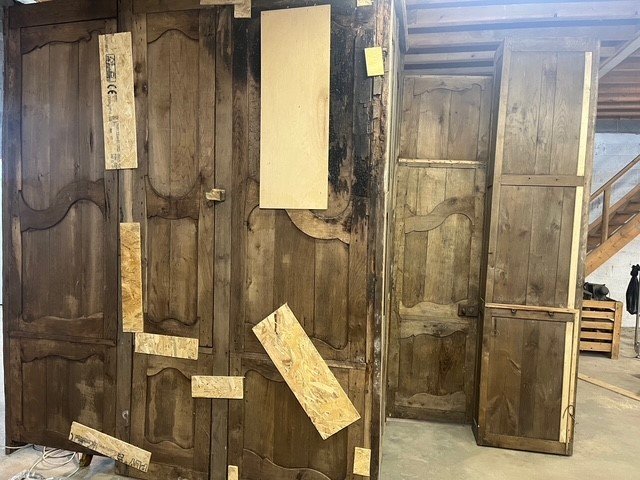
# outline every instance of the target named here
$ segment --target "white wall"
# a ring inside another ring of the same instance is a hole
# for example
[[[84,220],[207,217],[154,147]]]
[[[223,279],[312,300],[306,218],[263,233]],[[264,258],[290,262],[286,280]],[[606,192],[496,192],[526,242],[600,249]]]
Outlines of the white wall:
[[[594,167],[592,189],[594,191],[609,180],[616,173],[640,153],[640,134],[624,133],[596,133]],[[587,281],[606,284],[610,291],[610,298],[625,302],[625,295],[630,276],[631,265],[640,263],[640,237],[638,237],[587,277]],[[612,194],[613,203],[632,188],[640,183],[640,168],[636,168],[628,173],[616,186]],[[627,314],[625,305],[623,326],[635,326],[635,315]],[[597,217],[601,210],[601,202],[596,202],[591,208],[591,218]]]

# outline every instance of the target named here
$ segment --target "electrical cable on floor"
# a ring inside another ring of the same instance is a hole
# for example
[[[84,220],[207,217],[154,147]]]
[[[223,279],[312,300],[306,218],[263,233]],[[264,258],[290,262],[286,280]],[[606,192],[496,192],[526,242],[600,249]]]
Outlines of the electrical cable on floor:
[[[33,449],[41,454],[29,469],[21,472],[8,480],[57,480],[66,478],[70,478],[76,474],[81,468],[80,464],[79,453],[57,449],[51,449],[47,447],[42,447],[42,450],[38,449],[36,445],[31,445]],[[74,461],[77,463],[76,468],[71,473],[63,475],[45,476],[41,473],[35,472],[36,468],[40,471],[45,472],[59,469]],[[30,446],[29,444],[19,448],[24,448]]]

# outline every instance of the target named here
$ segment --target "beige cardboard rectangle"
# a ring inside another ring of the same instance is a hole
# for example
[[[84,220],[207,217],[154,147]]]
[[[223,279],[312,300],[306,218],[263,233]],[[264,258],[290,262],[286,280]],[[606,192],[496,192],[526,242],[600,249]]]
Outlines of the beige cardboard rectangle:
[[[360,415],[304,330],[287,304],[285,304],[252,329],[288,385],[322,437],[326,439],[359,419]]]
[[[237,466],[229,465],[228,468],[228,480],[239,480],[239,469]]]
[[[140,223],[120,223],[120,245],[121,255],[120,259],[121,273],[121,293],[122,327],[124,332],[144,332],[142,281],[141,248]]]
[[[244,0],[200,0],[200,5],[214,5],[218,6],[227,5],[235,5],[243,3]]]
[[[373,0],[357,0],[357,7],[370,6],[374,5],[373,4]]]
[[[331,5],[266,11],[261,13],[261,113],[260,208],[315,209],[326,209],[328,204],[329,107]]]
[[[135,352],[145,354],[197,360],[198,356],[198,339],[181,337],[169,336],[145,333],[135,333]]]
[[[355,447],[354,459],[353,474],[368,477],[370,476],[371,450],[366,448]]]
[[[69,440],[124,464],[147,473],[151,458],[151,453],[140,448],[105,434],[101,432],[76,422],[73,422],[70,431]]]
[[[379,76],[384,76],[384,67],[383,52],[381,47],[372,47],[365,49],[365,57],[367,73],[368,77]]]
[[[222,376],[191,376],[192,386],[192,398],[242,399],[244,391],[244,377]]]
[[[106,170],[117,169],[130,169],[138,167],[137,155],[136,122],[131,32],[103,35],[99,37],[101,81],[105,158],[105,166]]]

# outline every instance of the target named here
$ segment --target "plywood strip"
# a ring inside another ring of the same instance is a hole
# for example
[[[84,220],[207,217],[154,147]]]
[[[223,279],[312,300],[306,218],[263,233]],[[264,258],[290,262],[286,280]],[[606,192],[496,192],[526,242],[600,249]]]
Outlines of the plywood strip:
[[[228,480],[239,480],[239,470],[238,466],[230,465],[228,467]]]
[[[152,453],[118,439],[76,422],[73,422],[70,431],[69,440],[82,446],[111,458],[119,462],[144,472],[148,471]]]
[[[359,419],[360,415],[324,361],[287,304],[285,304],[252,329],[323,439],[326,439]]]
[[[198,339],[143,333],[136,333],[135,338],[135,352],[137,353],[187,359],[198,360]]]
[[[353,474],[368,477],[370,476],[371,454],[371,450],[366,448],[355,447]]]
[[[242,399],[244,391],[244,377],[220,376],[192,376],[192,397],[197,398],[235,399]]]
[[[326,209],[328,204],[329,103],[330,43],[330,28],[331,6],[319,6],[262,12],[261,33],[262,64],[261,77],[260,208]]]
[[[141,245],[140,223],[120,223],[120,245],[121,255],[120,259],[121,275],[121,291],[122,327],[124,332],[144,332],[142,282]]]
[[[126,32],[99,36],[99,43],[101,74],[101,87],[104,135],[105,161],[105,169],[128,169],[137,168],[137,148],[133,68],[131,32]]]
[[[579,374],[578,377],[581,380],[592,384],[608,390],[634,400],[640,401],[640,396],[632,392],[592,377],[583,374]]]

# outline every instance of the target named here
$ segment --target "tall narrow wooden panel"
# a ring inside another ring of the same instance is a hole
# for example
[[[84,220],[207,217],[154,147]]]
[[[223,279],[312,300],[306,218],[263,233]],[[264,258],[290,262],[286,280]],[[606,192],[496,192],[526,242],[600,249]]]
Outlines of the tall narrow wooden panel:
[[[39,16],[31,17],[32,27],[21,27],[20,19],[26,6],[11,8],[8,15],[16,22],[7,32],[7,72],[3,161],[3,183],[4,292],[3,311],[7,407],[7,438],[9,443],[22,442],[72,449],[73,445],[68,439],[71,422],[77,420],[111,435],[115,434],[115,389],[113,383],[116,373],[115,348],[118,317],[117,236],[118,232],[116,176],[104,170],[98,35],[116,31],[116,20],[103,17],[107,2],[98,2],[94,18],[85,10],[89,2],[80,1],[66,10],[70,18],[82,12],[83,21],[69,21],[62,27],[44,24],[46,19],[55,16],[57,6],[38,6]]]
[[[486,247],[486,276],[483,280],[484,309],[481,378],[476,432],[479,444],[564,454],[572,453],[579,318],[584,273],[586,200],[591,169],[596,69],[598,56],[596,43],[582,40],[516,41],[506,41],[499,59],[499,104],[493,127],[495,135],[493,173],[489,180],[490,216]]]
[[[260,208],[326,209],[328,199],[329,103],[331,5],[289,9],[263,12],[261,23],[261,126],[260,149]]]
[[[375,10],[356,9],[355,3],[335,0],[331,2],[331,74],[328,188],[328,207],[325,211],[260,209],[261,127],[261,84],[265,75],[260,70],[261,38],[261,18],[233,22],[234,36],[234,183],[239,186],[232,201],[232,244],[231,309],[235,320],[232,335],[232,375],[245,376],[245,393],[243,401],[230,402],[229,464],[239,466],[241,479],[280,480],[284,478],[353,479],[354,447],[372,447],[372,478],[377,470],[377,445],[372,445],[370,423],[377,415],[372,406],[373,383],[370,373],[373,360],[373,286],[371,272],[374,250],[370,214],[377,186],[370,182],[374,155],[371,150],[372,80],[366,76],[363,51],[373,40]],[[362,418],[324,441],[276,369],[252,329],[284,303],[288,303],[321,356],[326,361]],[[304,2],[292,2],[292,8]]]
[[[138,86],[136,109],[139,125],[146,129],[147,147],[139,153],[139,167],[127,189],[134,207],[133,220],[141,224],[143,252],[144,329],[146,333],[178,338],[196,346],[186,356],[194,360],[135,354],[133,358],[133,384],[131,388],[131,442],[152,452],[153,460],[147,475],[133,469],[127,469],[126,475],[145,478],[209,478],[211,454],[211,400],[191,398],[191,375],[227,375],[229,370],[213,372],[212,346],[224,357],[224,343],[214,343],[214,245],[216,204],[206,199],[206,193],[215,187],[230,188],[215,183],[216,87],[216,36],[226,36],[224,28],[219,29],[217,9],[202,9],[197,1],[177,9],[167,7],[164,2],[137,1],[133,3],[133,41],[136,82]],[[226,457],[223,453],[211,467],[226,472]]]
[[[388,410],[391,415],[410,418],[470,421],[473,401],[479,293],[479,281],[486,164],[488,158],[491,79],[487,77],[448,77],[426,76],[405,78],[403,114],[401,128],[400,159],[395,169],[395,224],[393,241],[393,262],[388,390]]]

